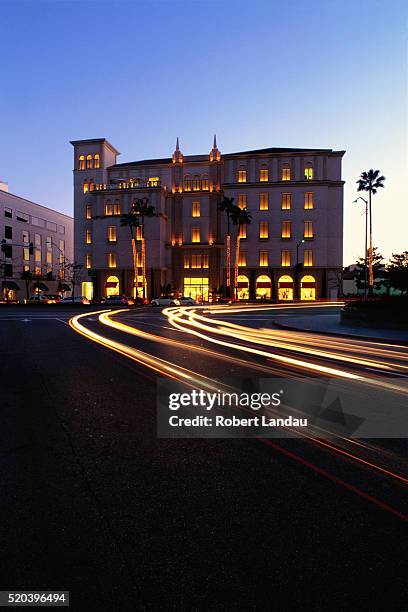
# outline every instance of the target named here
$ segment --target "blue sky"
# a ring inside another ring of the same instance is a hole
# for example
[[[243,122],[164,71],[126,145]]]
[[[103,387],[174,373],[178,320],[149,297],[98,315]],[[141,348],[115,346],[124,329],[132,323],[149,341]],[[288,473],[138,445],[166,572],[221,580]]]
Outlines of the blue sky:
[[[72,139],[106,137],[123,153],[119,161],[171,155],[178,134],[184,154],[202,153],[211,149],[212,135],[216,131],[221,152],[273,146],[326,147],[347,150],[344,160],[345,198],[345,264],[362,254],[364,223],[360,208],[350,202],[356,197],[355,183],[361,170],[378,167],[387,177],[385,189],[374,198],[374,241],[385,255],[408,249],[407,126],[407,2],[403,0],[380,2],[373,0],[288,0],[279,3],[272,0],[107,1],[0,1],[0,143],[0,178],[9,182],[11,192],[72,214]]]

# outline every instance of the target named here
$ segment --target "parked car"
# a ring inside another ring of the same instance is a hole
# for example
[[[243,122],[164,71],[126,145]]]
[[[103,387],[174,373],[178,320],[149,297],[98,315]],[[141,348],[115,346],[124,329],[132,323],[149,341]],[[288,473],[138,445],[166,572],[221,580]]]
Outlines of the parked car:
[[[46,294],[47,299],[48,297],[48,302],[46,303],[59,303],[61,300],[61,296],[58,294]]]
[[[180,305],[185,306],[190,306],[197,305],[198,303],[196,300],[190,297],[183,296],[178,299],[180,303]]]
[[[90,303],[89,299],[84,296],[74,296],[76,297],[68,296],[70,297],[65,297],[58,302],[61,304],[90,304]]]
[[[160,297],[158,298],[152,299],[150,303],[152,307],[153,306],[175,306],[180,305],[180,300],[179,300],[175,298]]]
[[[106,305],[109,306],[111,305],[128,306],[136,304],[134,299],[124,295],[112,295],[105,298],[102,298],[101,303]]]
[[[55,303],[55,300],[54,302],[50,302],[49,300],[49,296],[45,294],[37,294],[39,295],[34,295],[29,298],[28,303],[41,303],[45,304],[50,303]]]

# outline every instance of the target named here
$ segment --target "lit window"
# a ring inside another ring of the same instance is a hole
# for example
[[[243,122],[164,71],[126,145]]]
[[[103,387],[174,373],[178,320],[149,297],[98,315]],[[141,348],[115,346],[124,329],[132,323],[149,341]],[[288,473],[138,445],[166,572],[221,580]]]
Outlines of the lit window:
[[[313,233],[313,222],[311,221],[305,221],[304,224],[304,238],[313,238],[314,234]]]
[[[140,226],[136,226],[136,239],[137,241],[141,241],[142,239],[142,227]]]
[[[269,179],[268,173],[268,169],[266,168],[261,168],[260,171],[260,182],[267,182]]]
[[[116,254],[114,253],[109,253],[108,256],[108,267],[111,268],[116,268],[117,266],[117,261]]]
[[[94,180],[92,179],[90,179],[89,184],[89,191],[93,191],[94,189]]]
[[[313,180],[313,167],[311,166],[306,166],[304,170],[304,174],[305,180]]]
[[[288,250],[282,250],[281,255],[281,266],[283,267],[287,267],[291,266],[291,252]]]
[[[309,210],[314,208],[314,204],[313,193],[311,192],[306,192],[304,195],[304,209]]]
[[[108,199],[105,203],[105,215],[108,216],[112,216],[113,214],[113,209],[112,202],[109,200]]]
[[[158,177],[149,177],[147,183],[148,186],[151,187],[156,187],[160,185],[160,178]]]
[[[281,231],[281,237],[285,239],[290,239],[291,237],[291,222],[289,221],[284,221],[282,222]]]
[[[80,170],[84,170],[85,168],[85,157],[84,155],[80,155],[78,161],[78,169]]]
[[[269,237],[269,233],[268,222],[266,221],[262,221],[259,225],[259,238],[263,239],[267,239]]]
[[[22,239],[23,243],[29,243],[29,232],[27,231],[23,231],[22,234]]]
[[[239,256],[238,265],[241,267],[246,267],[247,265],[247,252],[245,251],[241,251],[239,252]]]
[[[207,191],[209,188],[208,177],[209,176],[205,175],[202,177],[201,186],[202,190]]]
[[[200,241],[200,228],[192,228],[191,233],[191,241],[194,243],[199,243]]]
[[[203,262],[202,267],[208,269],[209,267],[209,258],[208,254],[206,254],[202,256],[202,260]]]
[[[238,170],[238,182],[241,183],[246,183],[247,181],[247,172],[245,169],[242,169]]]
[[[51,250],[52,248],[52,237],[48,236],[46,238],[46,246],[47,250]]]
[[[268,193],[260,193],[259,202],[259,210],[268,210],[269,208],[269,206]]]
[[[34,273],[36,276],[40,276],[41,274],[41,266],[35,265],[34,272]]]
[[[191,268],[201,268],[201,255],[193,254],[191,257]]]
[[[117,199],[116,199],[113,204],[113,210],[112,214],[115,215],[119,215],[121,214],[121,210],[120,201]]]
[[[305,250],[304,251],[304,266],[310,267],[308,266],[313,266],[313,251],[308,249],[307,249]]]
[[[201,202],[192,202],[192,217],[196,218],[201,216],[200,203]]]
[[[108,226],[108,242],[116,242],[117,240],[117,230],[116,226]]]
[[[90,204],[87,204],[85,208],[85,218],[89,220],[90,219],[92,218],[92,208]]]
[[[268,256],[268,251],[260,251],[259,256],[259,263],[260,267],[266,267],[269,265]]]
[[[247,208],[247,195],[245,194],[239,194],[238,197],[238,207],[242,210]]]
[[[35,238],[34,242],[36,247],[41,247],[41,235],[39,234],[35,234]]]
[[[100,168],[100,158],[99,154],[95,154],[94,157],[94,168]]]
[[[46,271],[47,273],[51,273],[52,271],[52,251],[50,251],[46,253]]]
[[[191,191],[191,177],[188,175],[187,174],[184,178],[184,190],[187,191]]]
[[[86,231],[86,241],[85,239],[86,244],[91,244],[92,242],[91,232],[88,228]]]
[[[92,155],[88,154],[86,158],[86,165],[87,169],[91,169],[93,166],[93,160]]]
[[[35,262],[40,263],[41,261],[41,250],[38,250],[38,248],[35,252]]]
[[[282,181],[287,181],[291,180],[291,171],[290,167],[286,166],[285,165],[282,169]]]
[[[184,255],[184,268],[187,269],[190,267],[189,257],[188,255]]]
[[[30,259],[29,249],[28,247],[24,247],[23,250],[23,258],[25,261],[29,261]]]
[[[83,193],[87,193],[88,191],[88,182],[89,181],[85,180],[83,182]]]
[[[239,227],[239,237],[242,239],[246,239],[247,237],[247,225],[245,224],[241,224]]]
[[[200,190],[200,178],[198,176],[194,176],[193,181],[193,190],[196,191]]]
[[[290,210],[291,208],[291,193],[282,193],[281,196],[281,209],[284,210]]]
[[[90,269],[91,267],[91,255],[89,254],[87,254],[85,260],[85,265],[87,269]]]

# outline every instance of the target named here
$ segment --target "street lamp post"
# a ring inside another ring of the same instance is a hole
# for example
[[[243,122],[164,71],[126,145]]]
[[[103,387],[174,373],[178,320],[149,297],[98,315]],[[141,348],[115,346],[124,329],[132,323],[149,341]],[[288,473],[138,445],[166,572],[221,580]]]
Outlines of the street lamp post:
[[[303,237],[297,244],[296,247],[296,259],[295,280],[295,299],[299,299],[300,295],[299,288],[299,248],[305,241]]]
[[[358,200],[362,200],[365,204],[365,244],[364,267],[365,265],[364,274],[364,300],[367,300],[367,291],[368,289],[367,276],[368,264],[367,266],[368,234],[368,200],[367,200],[361,196],[360,196],[352,202],[357,204]]]

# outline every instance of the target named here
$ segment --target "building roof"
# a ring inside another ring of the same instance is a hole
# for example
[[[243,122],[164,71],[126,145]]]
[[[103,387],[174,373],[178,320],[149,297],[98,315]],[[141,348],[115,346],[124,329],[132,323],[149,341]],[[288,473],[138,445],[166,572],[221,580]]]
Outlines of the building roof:
[[[67,214],[35,202],[23,197],[12,193],[8,191],[4,191],[0,190],[0,196],[4,196],[6,199],[9,197],[13,198],[19,201],[23,201],[28,204],[41,208],[65,217],[68,219],[73,220],[72,216]]]
[[[73,146],[91,144],[104,144],[109,147],[112,151],[118,155],[120,155],[120,153],[109,141],[104,138],[97,138],[93,139],[87,139],[70,141],[70,142]]]

